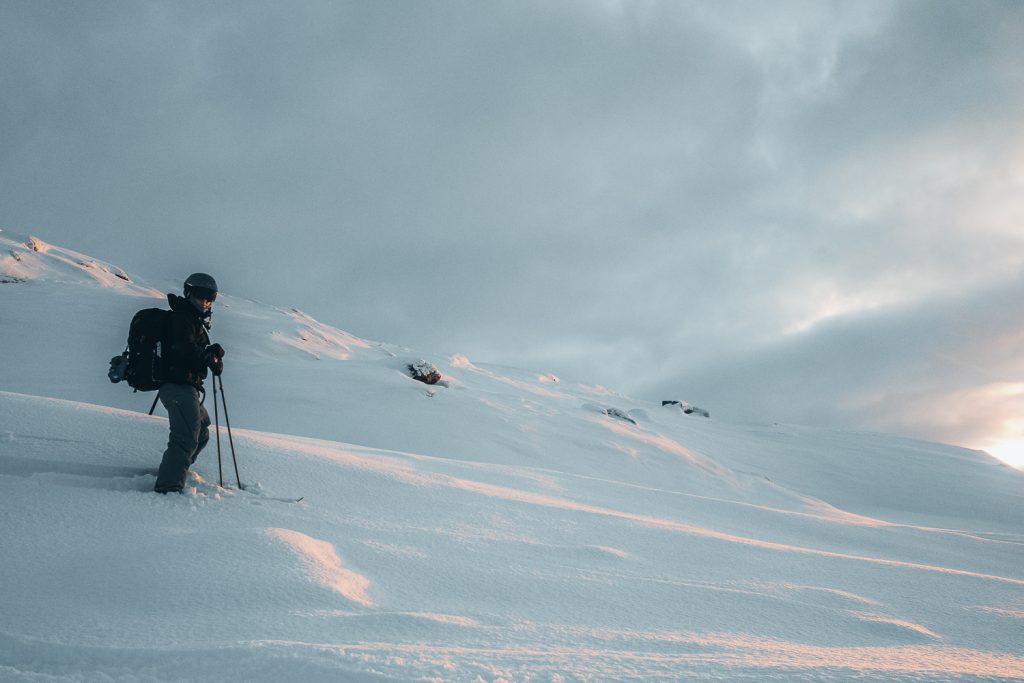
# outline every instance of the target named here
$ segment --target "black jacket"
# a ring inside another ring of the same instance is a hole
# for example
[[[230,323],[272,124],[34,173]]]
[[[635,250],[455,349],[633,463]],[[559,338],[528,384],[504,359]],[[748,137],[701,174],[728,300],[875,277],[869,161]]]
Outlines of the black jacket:
[[[163,373],[165,382],[180,384],[189,384],[200,388],[207,375],[207,368],[204,355],[210,343],[204,318],[195,306],[186,299],[174,294],[168,294],[168,300],[171,310],[165,324],[164,334]]]

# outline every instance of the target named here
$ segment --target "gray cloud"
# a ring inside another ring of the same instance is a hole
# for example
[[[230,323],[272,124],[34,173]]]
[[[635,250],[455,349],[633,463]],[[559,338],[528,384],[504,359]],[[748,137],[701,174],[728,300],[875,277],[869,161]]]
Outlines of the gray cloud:
[[[139,272],[174,279],[199,268],[216,273],[228,291],[302,309],[357,334],[555,372],[654,398],[689,387],[737,415],[855,425],[889,424],[893,430],[963,441],[974,437],[980,417],[950,431],[919,416],[932,396],[966,391],[966,368],[922,360],[948,302],[981,291],[998,301],[1000,283],[1012,282],[1024,259],[1020,182],[1024,7],[1006,2],[577,3],[145,2],[64,3],[32,1],[0,5],[0,180],[3,225],[85,251]],[[901,348],[909,348],[919,373],[891,373]],[[978,344],[1009,331],[983,326],[968,336]],[[863,397],[899,390],[904,398],[873,403]],[[1007,360],[991,371],[1009,378],[1015,367]],[[818,395],[833,397],[834,408],[815,407]]]

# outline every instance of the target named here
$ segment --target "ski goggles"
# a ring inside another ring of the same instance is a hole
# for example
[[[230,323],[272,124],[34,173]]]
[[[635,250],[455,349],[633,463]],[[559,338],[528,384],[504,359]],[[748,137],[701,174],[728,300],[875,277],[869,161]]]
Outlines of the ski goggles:
[[[204,299],[211,302],[215,301],[218,293],[216,290],[202,287],[192,287],[190,290],[190,296],[200,299]]]

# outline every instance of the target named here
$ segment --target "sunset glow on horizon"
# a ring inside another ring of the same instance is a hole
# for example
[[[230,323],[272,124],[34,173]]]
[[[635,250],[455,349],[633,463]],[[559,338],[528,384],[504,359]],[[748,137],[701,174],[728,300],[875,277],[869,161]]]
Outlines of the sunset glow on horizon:
[[[1024,439],[1013,439],[995,443],[982,449],[991,455],[1008,464],[1019,469],[1024,469]]]

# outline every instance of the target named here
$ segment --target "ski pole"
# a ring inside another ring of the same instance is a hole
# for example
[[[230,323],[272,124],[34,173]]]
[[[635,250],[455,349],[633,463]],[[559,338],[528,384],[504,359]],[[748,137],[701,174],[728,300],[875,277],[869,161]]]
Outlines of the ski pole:
[[[149,411],[148,415],[153,415],[157,402],[159,398],[159,390]]]
[[[237,463],[228,413],[228,409],[226,403],[226,398],[222,376],[215,376],[214,386],[216,386],[218,378],[220,382],[220,389],[221,399],[225,414],[225,418],[234,467],[236,475],[236,479],[239,489],[243,489],[240,479],[238,467]]]
[[[221,488],[224,488],[222,465],[219,426],[219,420],[217,398],[217,388],[216,377],[214,377],[213,387],[215,416],[215,424],[217,453],[219,476],[219,484]]]

